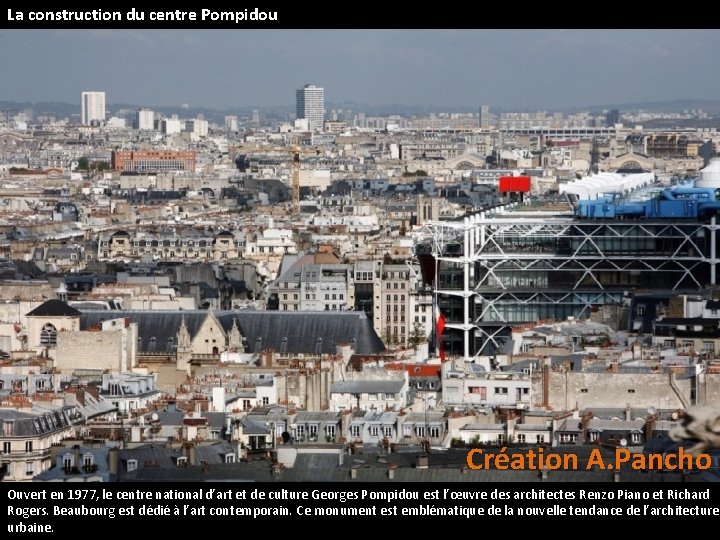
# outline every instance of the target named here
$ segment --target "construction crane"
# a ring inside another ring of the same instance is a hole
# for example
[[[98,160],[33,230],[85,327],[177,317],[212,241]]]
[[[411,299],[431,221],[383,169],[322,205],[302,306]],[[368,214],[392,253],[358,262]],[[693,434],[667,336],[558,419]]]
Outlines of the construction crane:
[[[320,147],[307,148],[300,146],[295,139],[290,146],[264,146],[256,148],[250,147],[246,147],[241,145],[228,147],[228,152],[239,151],[243,151],[249,154],[279,153],[290,154],[292,159],[291,164],[291,182],[292,204],[292,211],[294,215],[299,215],[300,189],[300,175],[301,155],[320,155],[321,151]]]

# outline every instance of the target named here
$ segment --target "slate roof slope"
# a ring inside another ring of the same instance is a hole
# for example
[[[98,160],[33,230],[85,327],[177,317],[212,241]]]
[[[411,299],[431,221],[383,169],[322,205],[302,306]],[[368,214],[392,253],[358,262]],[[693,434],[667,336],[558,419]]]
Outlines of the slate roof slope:
[[[357,354],[376,354],[386,349],[364,312],[347,311],[343,312],[291,312],[238,310],[234,311],[218,311],[212,312],[225,331],[230,332],[234,318],[240,331],[247,341],[247,352],[255,352],[258,346],[262,349],[284,350],[289,353],[316,353],[335,354],[338,343],[353,343]],[[189,334],[193,338],[210,312],[201,310],[155,311],[101,311],[90,310],[81,312],[80,325],[82,330],[101,324],[104,320],[127,317],[138,324],[139,350],[143,352],[175,351],[177,332],[184,317]]]
[[[286,337],[285,350],[290,353],[313,353],[317,352],[335,354],[337,345],[341,343],[353,343],[357,354],[374,354],[384,351],[385,347],[364,312],[347,311],[341,312],[287,312],[242,310],[244,311],[220,312],[215,314],[227,332],[231,328],[233,318],[237,319],[240,331],[247,339],[249,352],[253,352],[258,337],[262,337],[262,348],[270,348],[279,351]]]
[[[81,312],[62,301],[57,299],[50,299],[35,308],[26,314],[26,316],[53,317],[75,317],[80,316]]]

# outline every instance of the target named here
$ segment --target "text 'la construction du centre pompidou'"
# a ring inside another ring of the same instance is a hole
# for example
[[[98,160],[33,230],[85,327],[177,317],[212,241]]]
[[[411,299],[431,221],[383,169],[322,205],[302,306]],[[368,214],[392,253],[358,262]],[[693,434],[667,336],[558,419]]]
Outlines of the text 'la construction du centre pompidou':
[[[715,158],[695,178],[670,187],[661,187],[653,174],[639,170],[619,170],[615,173],[602,173],[561,185],[559,193],[568,204],[563,210],[544,210],[516,203],[473,213],[459,220],[427,222],[420,234],[415,247],[425,281],[433,287],[436,305],[445,326],[440,338],[444,355],[469,358],[509,352],[511,329],[524,324],[589,317],[590,313],[608,305],[621,305],[628,295],[641,292],[648,293],[698,294],[717,285],[718,243],[718,213],[720,209],[720,159]]]

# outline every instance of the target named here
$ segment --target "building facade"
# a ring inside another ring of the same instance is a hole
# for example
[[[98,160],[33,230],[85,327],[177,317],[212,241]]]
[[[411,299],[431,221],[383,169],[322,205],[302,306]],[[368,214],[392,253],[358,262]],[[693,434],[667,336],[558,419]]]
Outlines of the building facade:
[[[311,131],[322,131],[324,120],[324,89],[307,83],[303,88],[296,90],[296,115],[298,119],[307,119]]]
[[[154,172],[173,171],[195,172],[196,158],[196,152],[192,151],[183,151],[154,150],[150,151],[113,151],[111,163],[113,170],[129,172],[143,172],[150,171]]]
[[[504,351],[512,326],[544,320],[564,320],[570,317],[589,317],[591,312],[606,304],[619,304],[633,291],[667,291],[695,293],[716,283],[716,213],[720,205],[709,189],[686,188],[665,191],[658,198],[638,203],[613,202],[603,197],[578,203],[574,216],[538,212],[531,216],[513,212],[479,213],[455,222],[435,222],[426,227],[428,234],[417,247],[420,259],[432,259],[424,274],[434,274],[438,304],[447,321],[444,337],[445,349],[450,354],[470,357]]]
[[[81,124],[86,125],[98,124],[104,122],[106,117],[105,115],[106,99],[105,92],[91,91],[81,92]]]
[[[142,130],[154,130],[154,111],[145,108],[141,108],[136,112],[134,125],[135,129]]]

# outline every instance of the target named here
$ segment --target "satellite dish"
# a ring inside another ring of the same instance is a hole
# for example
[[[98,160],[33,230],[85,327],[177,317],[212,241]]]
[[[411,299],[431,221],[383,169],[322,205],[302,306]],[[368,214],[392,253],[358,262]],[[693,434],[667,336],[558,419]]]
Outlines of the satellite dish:
[[[622,447],[626,447],[628,443],[627,439],[623,438],[620,440],[620,444]]]
[[[159,417],[157,413],[155,411],[151,416],[152,420],[155,421],[159,420]]]
[[[655,415],[657,411],[655,407],[651,406],[647,409],[647,412],[651,415]]]

